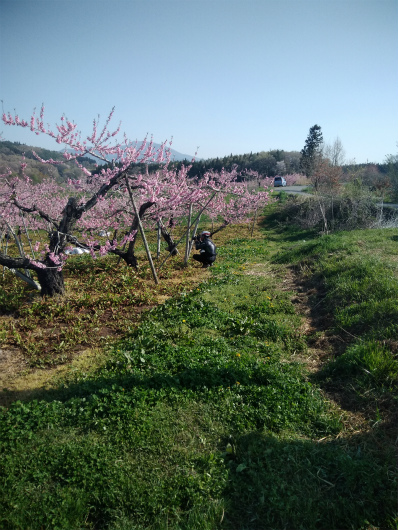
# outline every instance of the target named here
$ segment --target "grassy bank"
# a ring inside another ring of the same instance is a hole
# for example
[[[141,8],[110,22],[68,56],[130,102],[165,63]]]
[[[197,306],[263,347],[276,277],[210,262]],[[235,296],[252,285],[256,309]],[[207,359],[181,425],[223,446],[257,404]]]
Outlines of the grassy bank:
[[[328,325],[325,334],[333,345],[334,355],[318,375],[318,380],[327,382],[331,388],[350,387],[355,397],[365,405],[372,401],[391,404],[397,399],[398,363],[398,238],[396,229],[377,229],[341,232],[316,238],[298,245],[288,247],[279,253],[275,260],[297,268],[302,281],[308,290],[313,290],[312,304],[318,316],[326,320]]]
[[[116,343],[109,344],[97,368],[71,371],[55,388],[42,392],[35,400],[16,401],[0,413],[0,527],[7,529],[107,529],[111,530],[300,529],[346,529],[397,528],[397,507],[393,425],[396,406],[397,360],[396,356],[397,244],[393,231],[366,231],[324,237],[282,226],[274,216],[251,238],[235,238],[232,230],[225,232],[216,265],[201,279],[182,287],[180,294],[142,314],[140,325],[124,329]],[[316,369],[309,371],[305,358],[322,340],[328,344]],[[312,314],[303,317],[296,302],[298,289],[306,290]],[[323,315],[323,324],[309,330],[304,321]],[[299,285],[291,284],[291,266]]]

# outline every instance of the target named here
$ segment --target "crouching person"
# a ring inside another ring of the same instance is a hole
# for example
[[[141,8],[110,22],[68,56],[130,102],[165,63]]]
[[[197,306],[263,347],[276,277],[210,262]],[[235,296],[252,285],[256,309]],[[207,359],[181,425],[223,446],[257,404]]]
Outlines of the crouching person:
[[[216,247],[214,243],[210,238],[210,231],[203,231],[199,237],[194,238],[196,250],[200,250],[200,254],[193,255],[193,259],[194,259],[202,264],[202,268],[206,268],[212,265],[216,258]]]

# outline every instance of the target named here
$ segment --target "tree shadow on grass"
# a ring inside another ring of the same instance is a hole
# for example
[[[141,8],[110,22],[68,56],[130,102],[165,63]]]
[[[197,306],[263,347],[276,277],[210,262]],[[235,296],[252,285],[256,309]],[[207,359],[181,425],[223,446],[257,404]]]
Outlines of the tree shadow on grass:
[[[9,403],[19,400],[25,402],[36,400],[65,402],[78,398],[87,398],[97,393],[117,392],[122,389],[127,392],[137,389],[152,391],[169,391],[178,392],[191,391],[199,394],[220,389],[234,389],[241,388],[250,389],[251,385],[258,387],[268,388],[286,385],[287,379],[290,373],[288,365],[283,365],[285,369],[280,371],[272,368],[272,364],[263,362],[259,368],[253,370],[249,373],[247,368],[233,365],[218,368],[209,366],[187,367],[182,366],[179,371],[172,374],[164,372],[158,372],[147,369],[140,374],[131,372],[128,367],[118,365],[114,374],[111,371],[93,378],[70,383],[57,388],[30,390],[3,390],[3,395],[7,397]],[[306,384],[303,380],[302,386],[306,389]]]
[[[210,477],[216,465],[227,470],[228,478],[225,489],[215,497],[225,506],[223,524],[215,519],[213,525],[205,528],[232,530],[261,530],[282,529],[323,530],[364,529],[371,525],[384,529],[391,523],[396,505],[396,487],[393,474],[394,460],[388,448],[384,449],[382,437],[367,433],[354,436],[349,440],[325,438],[316,441],[303,436],[283,435],[259,417],[257,430],[235,426],[234,415],[242,414],[237,400],[230,416],[225,418],[231,437],[221,435],[218,445],[218,453],[214,455],[214,448],[205,450],[197,467],[193,467],[192,476]],[[194,401],[200,404],[206,392],[222,387],[236,387],[237,381],[248,385],[246,370],[203,367],[186,369],[175,375],[160,373],[138,375],[129,373],[108,375],[98,379],[73,383],[69,387],[42,391],[40,398],[44,402],[39,412],[32,414],[29,407],[22,407],[15,425],[27,426],[33,434],[37,429],[49,428],[44,417],[47,410],[54,411],[48,404],[53,403],[56,408],[60,401],[69,407],[70,415],[62,411],[60,417],[65,425],[57,425],[60,430],[79,426],[89,432],[104,433],[101,421],[108,418],[107,430],[125,414],[127,422],[140,402],[140,415],[165,400],[183,407],[186,391],[195,394]],[[178,480],[178,465],[174,476],[167,479],[173,487],[184,501],[179,508],[188,520],[193,499],[205,503],[204,493],[192,489],[191,481]],[[102,492],[98,489],[94,517],[109,524],[111,511],[120,510],[117,499],[104,508],[101,499]],[[270,406],[269,414],[280,414],[283,407],[283,395],[280,390]],[[132,522],[131,528],[150,528],[135,526],[138,522],[133,508],[123,506],[123,516]],[[21,400],[33,397],[20,391],[12,396]],[[168,527],[175,530],[196,527],[181,526],[181,522]],[[125,487],[124,495],[132,496],[130,482]],[[64,473],[61,455],[57,473]],[[271,386],[274,382],[263,380],[263,386]],[[86,405],[96,401],[92,411]],[[112,434],[106,443],[112,443]],[[90,457],[86,446],[86,459]],[[250,405],[255,411],[256,402]],[[160,446],[158,457],[162,459]],[[147,486],[150,495],[151,482]],[[226,451],[228,441],[231,449]],[[115,456],[118,450],[115,444]]]
[[[228,459],[229,475],[228,486],[225,493],[228,505],[225,517],[225,530],[258,530],[281,529],[307,530],[318,529],[327,530],[364,529],[376,527],[382,529],[393,528],[393,520],[397,515],[396,482],[394,486],[394,457],[388,450],[381,452],[375,448],[375,436],[366,434],[353,437],[348,444],[346,440],[321,441],[278,439],[272,434],[252,432],[237,439],[234,445],[234,453]]]

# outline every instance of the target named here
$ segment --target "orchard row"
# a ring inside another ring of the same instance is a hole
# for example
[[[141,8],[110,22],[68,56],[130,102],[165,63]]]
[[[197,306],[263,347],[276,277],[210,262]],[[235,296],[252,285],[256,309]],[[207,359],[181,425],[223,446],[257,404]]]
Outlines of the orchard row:
[[[170,165],[170,149],[165,143],[155,150],[152,140],[146,140],[140,145],[131,143],[125,136],[120,141],[120,126],[111,130],[112,110],[102,128],[94,121],[91,135],[83,139],[75,124],[62,116],[60,124],[53,128],[44,125],[44,106],[37,117],[35,111],[27,122],[16,114],[3,114],[2,118],[4,125],[29,128],[33,134],[49,136],[65,148],[64,160],[74,161],[81,172],[81,178],[60,183],[50,177],[35,185],[24,172],[26,165],[22,157],[18,176],[10,172],[0,177],[0,231],[3,241],[13,240],[19,249],[19,257],[8,251],[16,246],[3,244],[0,253],[0,264],[14,270],[24,270],[27,278],[32,270],[36,275],[43,295],[65,294],[62,271],[72,247],[88,252],[94,257],[111,253],[116,254],[130,266],[137,267],[134,245],[139,230],[145,243],[145,230],[158,226],[158,232],[167,240],[169,255],[175,253],[178,242],[174,242],[168,229],[181,220],[188,220],[184,238],[186,243],[185,260],[189,254],[192,239],[202,214],[224,226],[247,221],[269,202],[270,196],[259,180],[259,187],[247,186],[257,175],[242,175],[235,171],[209,171],[200,179],[188,178],[189,166],[174,168]],[[90,173],[77,159],[88,155],[93,156],[105,165]],[[25,231],[31,251],[27,255],[18,243],[16,230]],[[48,236],[45,245],[34,235],[44,230]],[[45,160],[36,155],[40,163],[53,165],[61,163],[51,159]],[[157,277],[147,245],[148,258],[156,281]],[[137,163],[146,169],[137,173]],[[151,163],[156,163],[156,170],[151,170]]]

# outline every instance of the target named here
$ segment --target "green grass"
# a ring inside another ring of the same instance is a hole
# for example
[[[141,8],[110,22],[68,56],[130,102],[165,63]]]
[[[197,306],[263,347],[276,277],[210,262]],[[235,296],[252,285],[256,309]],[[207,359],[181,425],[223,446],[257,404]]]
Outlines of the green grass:
[[[307,278],[323,292],[322,297],[317,303],[317,311],[333,317],[331,332],[342,335],[348,346],[343,354],[325,366],[323,373],[334,385],[341,376],[345,384],[363,394],[367,393],[366,400],[377,399],[383,396],[396,402],[398,398],[398,267],[396,235],[394,229],[341,232],[298,244],[283,251],[277,256],[277,261],[283,263],[289,262],[301,266],[306,272]]]
[[[236,455],[229,463],[230,475],[228,493],[232,502],[230,516],[235,523],[231,528],[292,528],[296,529],[319,528],[323,529],[330,528],[343,529],[372,528],[372,522],[381,528],[394,527],[388,505],[393,509],[396,505],[396,496],[386,477],[392,478],[393,468],[380,461],[376,454],[372,460],[368,441],[362,438],[348,446],[344,443],[333,441],[317,444],[313,442],[290,437],[283,437],[262,433],[251,433],[238,439]],[[383,509],[379,502],[387,502]],[[368,474],[372,480],[365,479]],[[363,506],[366,498],[367,507]]]
[[[384,411],[380,410],[377,424],[353,433],[347,430],[343,411],[329,401],[322,390],[332,378],[356,386],[363,400],[375,398],[369,390],[376,385],[378,394],[393,399],[397,370],[391,347],[376,334],[381,319],[370,314],[364,327],[342,311],[354,305],[390,300],[391,316],[385,329],[395,330],[396,269],[389,267],[378,277],[374,263],[376,242],[387,257],[390,247],[387,234],[356,233],[363,243],[361,256],[367,272],[361,275],[350,234],[316,239],[309,233],[271,229],[253,238],[225,239],[209,279],[143,314],[140,325],[127,328],[123,338],[106,350],[106,360],[95,370],[76,371],[35,401],[17,401],[0,412],[0,529],[192,530],[345,529],[397,528],[395,455],[386,431],[382,428]],[[321,378],[310,376],[298,359],[307,353],[307,342],[292,300],[296,293],[281,289],[286,264],[295,263],[322,287],[321,310],[331,312],[336,330],[344,323],[347,332],[361,334],[361,340],[352,339],[344,354],[327,365]],[[352,274],[345,273],[352,262]],[[366,276],[372,274],[372,287]]]
[[[398,363],[387,346],[379,341],[373,340],[356,342],[351,346],[329,366],[325,370],[342,379],[353,380],[358,387],[364,387],[367,391],[370,386],[376,387],[387,392],[389,390],[394,393],[394,387],[398,380]]]

